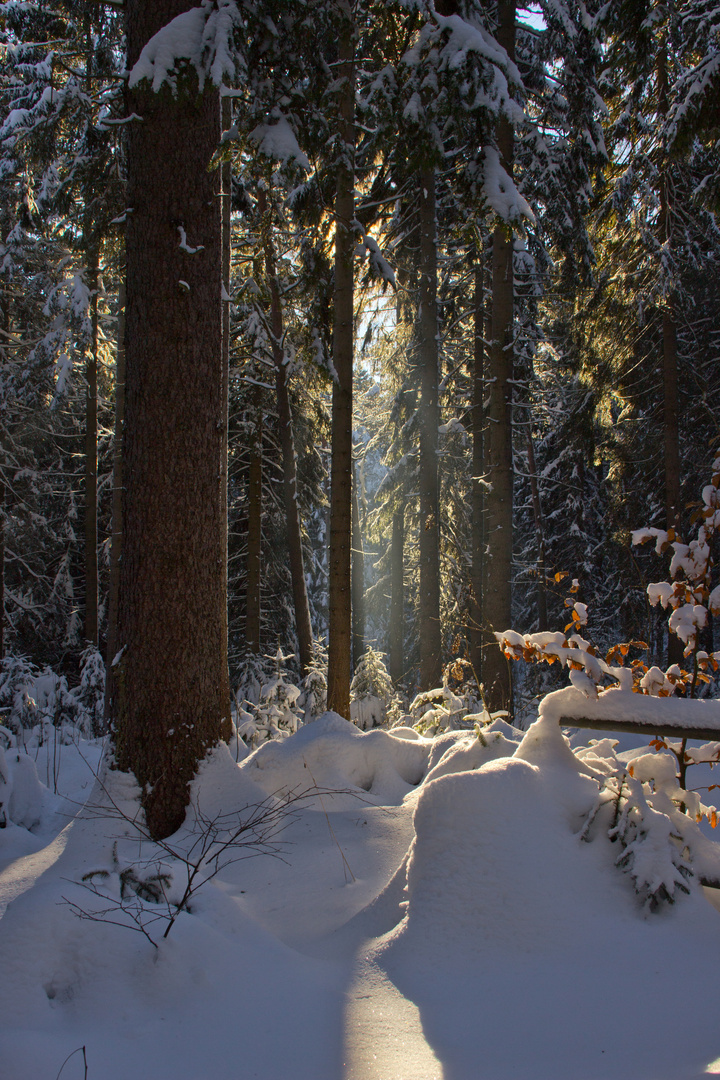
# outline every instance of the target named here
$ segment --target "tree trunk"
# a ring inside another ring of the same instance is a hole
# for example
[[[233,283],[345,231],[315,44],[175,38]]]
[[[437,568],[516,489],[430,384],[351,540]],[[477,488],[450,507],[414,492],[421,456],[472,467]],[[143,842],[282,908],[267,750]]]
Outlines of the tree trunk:
[[[88,253],[88,282],[91,293],[90,309],[91,321],[91,339],[86,359],[86,388],[85,477],[85,512],[84,527],[85,549],[85,604],[84,637],[89,642],[98,646],[98,569],[97,546],[97,381],[98,359],[98,311],[99,255],[96,240],[92,240]]]
[[[258,193],[258,208],[262,221],[262,231],[266,274],[270,293],[272,349],[275,369],[278,415],[283,463],[283,487],[290,568],[301,673],[303,677],[307,674],[312,660],[312,631],[302,546],[302,534],[298,502],[296,457],[287,377],[288,373],[283,344],[284,328],[280,292],[276,272],[266,191],[261,187]]]
[[[680,472],[678,426],[678,384],[677,339],[674,296],[669,291],[662,315],[664,409],[664,448],[666,516],[667,528],[677,527],[680,502]],[[669,168],[667,161],[663,161],[660,170],[660,212],[658,222],[660,244],[670,250],[672,245],[672,208],[671,204]],[[669,96],[667,68],[667,43],[663,42],[658,54],[658,89],[660,114],[667,117]]]
[[[484,488],[483,483],[484,461],[484,407],[485,317],[483,252],[479,249],[475,269],[474,294],[474,332],[472,418],[471,424],[472,442],[471,575],[472,596],[470,618],[470,658],[476,678],[482,681],[482,636],[483,614],[482,601],[484,545]]]
[[[222,587],[223,599],[221,613],[222,620],[221,637],[224,642],[228,641],[228,462],[229,406],[230,329],[231,307],[229,299],[222,299],[222,362],[221,385],[221,445],[220,468],[221,530],[221,565],[223,578]],[[223,163],[221,170],[221,185],[222,279],[225,297],[230,297],[232,252],[231,245],[231,163],[228,157]],[[221,736],[227,742],[231,738],[232,730],[230,683],[226,652],[226,662],[223,670],[224,684],[221,691],[222,699],[226,704],[222,717]],[[229,130],[232,122],[230,98],[226,96],[221,98],[221,122],[223,131]]]
[[[5,482],[0,477],[0,670],[4,656],[5,605],[4,601],[5,597],[5,581],[4,568],[5,546],[6,513],[5,504]]]
[[[513,316],[514,297],[512,233],[507,226],[497,223],[493,236],[492,275],[492,341],[489,353],[488,382],[490,391],[487,417],[485,473],[491,486],[485,498],[487,541],[487,553],[483,594],[485,639],[483,678],[486,702],[491,710],[511,709],[511,680],[509,663],[498,647],[493,631],[503,631],[511,625],[511,601],[513,488],[512,437]],[[513,60],[515,50],[515,0],[499,0],[497,39]],[[507,119],[499,118],[496,129],[497,143],[503,167],[512,176],[513,158],[513,127]]]
[[[113,449],[113,473],[110,559],[108,602],[106,668],[104,718],[107,725],[111,715],[114,690],[114,673],[113,662],[118,650],[117,628],[121,553],[122,545],[122,447],[124,420],[125,373],[125,318],[126,292],[124,283],[119,286],[116,340],[115,404],[115,419]]]
[[[419,316],[421,381],[419,455],[419,566],[420,574],[419,585],[420,689],[425,690],[439,686],[442,678],[442,656],[439,607],[439,511],[438,488],[438,430],[439,422],[438,377],[437,276],[437,248],[435,202],[435,169],[422,171],[420,178],[420,312]]]
[[[262,444],[263,434],[262,391],[260,387],[255,387],[252,398],[255,421],[248,473],[248,521],[246,571],[246,609],[245,642],[255,655],[260,654],[261,634],[261,555],[262,533]]]
[[[672,291],[668,291],[662,313],[662,336],[663,350],[662,371],[663,393],[663,452],[664,460],[666,528],[679,528],[680,496],[680,479],[677,334],[675,312],[675,298]],[[664,159],[659,170],[660,178],[659,192],[660,210],[658,223],[660,244],[670,253],[672,246],[672,211],[668,162]],[[667,67],[667,42],[664,41],[658,52],[658,92],[660,113],[665,119],[669,110],[669,93]],[[675,663],[682,664],[683,648],[680,638],[668,633],[668,665]]]
[[[352,466],[352,390],[354,335],[353,319],[354,185],[354,166],[355,30],[349,0],[339,0],[342,17],[339,40],[339,60],[337,70],[339,101],[339,134],[343,147],[338,165],[335,201],[335,263],[333,346],[334,377],[332,402],[331,483],[330,512],[329,589],[328,709],[350,719],[350,665],[352,641],[351,620]]]
[[[127,94],[128,113],[138,113],[143,122],[127,126],[127,202],[132,209],[127,228],[126,403],[123,448],[123,554],[121,562],[118,641],[123,653],[116,670],[115,721],[116,759],[120,768],[133,771],[140,785],[148,827],[155,838],[167,837],[182,825],[189,796],[188,786],[207,751],[219,741],[226,711],[227,640],[224,636],[223,502],[221,492],[223,382],[221,289],[222,281],[221,224],[218,173],[207,170],[221,135],[218,90],[208,84],[201,94],[193,70],[181,70],[176,94],[166,87],[154,94],[146,81]],[[191,0],[126,1],[128,66],[131,70],[143,45],[166,23],[191,7]]]
[[[353,670],[355,670],[365,650],[364,576],[364,556],[362,534],[360,523],[359,504],[357,489],[357,473],[353,464],[352,520],[352,646]]]
[[[391,594],[389,652],[389,673],[393,682],[397,686],[405,675],[404,643],[404,505],[401,503],[393,514],[391,546]]]
[[[545,532],[537,476],[532,435],[532,428],[531,423],[528,428],[527,439],[527,454],[534,522],[536,535],[537,555],[537,565],[536,569],[537,579],[536,597],[537,597],[538,632],[544,632],[548,629],[545,545]]]

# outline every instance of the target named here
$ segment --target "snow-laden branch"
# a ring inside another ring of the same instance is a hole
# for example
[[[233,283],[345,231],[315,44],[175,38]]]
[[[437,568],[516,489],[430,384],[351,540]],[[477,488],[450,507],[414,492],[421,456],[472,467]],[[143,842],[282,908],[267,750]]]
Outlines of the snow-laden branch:
[[[143,49],[138,60],[130,72],[128,85],[133,89],[144,79],[149,80],[154,91],[159,91],[165,83],[176,92],[178,65],[184,62],[195,68],[201,91],[207,79],[219,86],[224,79],[235,80],[244,65],[235,43],[235,33],[242,23],[242,18],[235,0],[202,0],[201,5],[177,16],[153,36]]]

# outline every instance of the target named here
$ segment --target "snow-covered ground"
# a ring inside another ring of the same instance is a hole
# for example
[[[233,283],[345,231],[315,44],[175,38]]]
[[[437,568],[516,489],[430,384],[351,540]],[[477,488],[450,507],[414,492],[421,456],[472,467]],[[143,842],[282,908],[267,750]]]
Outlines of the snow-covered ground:
[[[363,732],[331,713],[282,742],[267,743],[239,762],[222,746],[202,765],[185,828],[160,851],[136,829],[137,793],[123,774],[100,772],[98,744],[64,745],[59,763],[43,748],[36,763],[43,788],[38,822],[29,829],[10,822],[0,836],[0,967],[0,1075],[3,1080],[128,1080],[431,1080],[690,1080],[720,1072],[720,1026],[716,1020],[720,974],[720,918],[692,870],[720,874],[720,847],[697,829],[673,847],[674,813],[659,780],[641,790],[648,738],[621,741],[622,760],[637,762],[636,797],[644,808],[640,824],[627,837],[625,874],[616,864],[622,845],[607,838],[616,809],[599,795],[619,762],[603,732],[591,750],[571,752],[555,721],[543,718],[524,736],[499,720],[479,739],[471,732],[452,732],[428,740],[407,729]],[[197,859],[202,838],[223,843],[253,814],[255,823],[196,878],[220,870],[191,894],[187,911],[176,912],[188,877],[182,859]],[[677,901],[652,912],[635,890],[645,883],[645,898],[661,880]],[[572,742],[587,746],[594,733],[582,731]],[[286,792],[295,800],[287,810],[278,801]]]

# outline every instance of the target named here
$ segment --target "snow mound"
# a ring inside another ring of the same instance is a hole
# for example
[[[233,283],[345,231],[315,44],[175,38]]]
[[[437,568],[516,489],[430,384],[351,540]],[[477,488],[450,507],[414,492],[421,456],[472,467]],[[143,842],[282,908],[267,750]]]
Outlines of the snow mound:
[[[42,817],[43,790],[39,780],[35,763],[27,754],[14,749],[5,754],[0,746],[0,828],[5,828],[9,821],[25,829],[29,830],[38,825]]]
[[[427,770],[431,741],[424,739],[410,740],[380,729],[363,732],[334,712],[328,712],[312,723],[303,727],[291,739],[264,743],[240,765],[241,770],[268,794],[308,791],[316,786],[322,791],[324,803],[336,810],[349,808],[357,795],[374,804],[397,805],[422,780]]]
[[[442,1065],[442,1075],[463,1078],[480,1075],[499,1080],[547,1080],[582,1075],[583,1080],[605,1080],[614,1075],[632,1076],[636,1080],[689,1080],[704,1073],[719,1049],[711,995],[678,989],[713,985],[720,924],[695,879],[677,903],[649,916],[628,875],[618,872],[618,847],[600,827],[584,841],[583,823],[601,786],[590,764],[574,757],[555,722],[544,719],[531,727],[514,756],[492,759],[476,769],[429,777],[418,793],[402,921],[364,954],[371,969],[387,976],[401,993],[417,1005],[422,1033]],[[673,1012],[673,1025],[653,1025],[649,1036],[623,1034],[627,1007],[646,1018]],[[467,1035],[484,1016],[481,1043]],[[460,742],[451,755],[478,753]]]
[[[402,936],[422,950],[429,940],[443,950],[508,952],[515,953],[561,947],[568,934],[567,911],[601,910],[599,898],[619,890],[612,874],[597,867],[589,846],[583,846],[568,829],[563,806],[547,791],[540,767],[516,757],[492,760],[476,771],[442,776],[423,787],[415,814],[416,835],[408,867],[408,909]]]

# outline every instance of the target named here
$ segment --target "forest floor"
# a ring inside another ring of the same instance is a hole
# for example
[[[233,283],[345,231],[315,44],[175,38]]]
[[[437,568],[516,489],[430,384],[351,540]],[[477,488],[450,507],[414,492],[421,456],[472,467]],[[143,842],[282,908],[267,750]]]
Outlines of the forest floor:
[[[675,903],[650,914],[639,902],[630,877],[616,868],[617,848],[601,833],[585,844],[577,834],[593,781],[578,773],[560,733],[533,739],[498,721],[485,746],[467,731],[424,740],[411,731],[363,733],[330,713],[282,743],[269,743],[239,763],[227,747],[216,749],[200,769],[186,826],[160,850],[136,829],[137,792],[122,773],[100,772],[100,744],[86,743],[33,751],[43,788],[38,822],[29,829],[10,823],[0,834],[0,1069],[2,1080],[251,1080],[617,1080],[696,1080],[720,1072],[720,1027],[716,1019],[720,970],[720,917],[695,879]],[[204,841],[224,842],[253,813],[257,826],[243,831],[205,872],[220,871],[191,893],[187,910],[177,913],[185,869]],[[647,752],[646,739],[624,737],[625,757]],[[280,811],[275,795],[293,791],[294,804]]]

